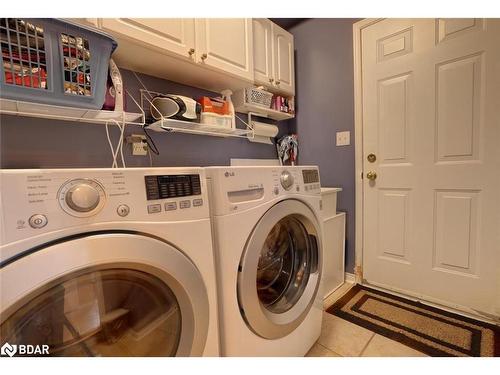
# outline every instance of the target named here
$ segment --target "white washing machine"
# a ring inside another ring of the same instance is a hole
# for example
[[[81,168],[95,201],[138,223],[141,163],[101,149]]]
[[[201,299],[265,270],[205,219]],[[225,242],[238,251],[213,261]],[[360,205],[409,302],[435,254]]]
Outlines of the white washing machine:
[[[304,356],[320,335],[322,318],[322,295],[318,292],[321,273],[322,256],[320,207],[321,203],[319,173],[317,167],[211,167],[206,169],[211,209],[219,292],[219,316],[221,339],[221,354],[225,356]]]
[[[216,287],[210,221],[204,171],[200,168],[134,168],[130,169],[98,169],[2,170],[0,176],[1,189],[0,296],[0,345],[49,345],[49,354],[63,356],[219,356]]]

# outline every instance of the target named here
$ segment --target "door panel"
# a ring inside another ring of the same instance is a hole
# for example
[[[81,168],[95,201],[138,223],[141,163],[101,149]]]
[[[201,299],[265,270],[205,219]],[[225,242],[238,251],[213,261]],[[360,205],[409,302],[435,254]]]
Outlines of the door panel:
[[[194,19],[183,18],[171,19],[165,18],[161,19],[147,18],[143,19],[137,18],[133,19],[125,18],[103,18],[101,22],[102,27],[112,33],[119,33],[119,35],[127,38],[137,40],[163,50],[169,51],[187,58],[194,58],[194,54],[189,51],[195,48],[195,30]]]
[[[252,50],[253,46],[252,23],[252,19],[196,19],[196,45],[199,52],[198,57],[199,62],[237,76],[253,80],[253,59]]]
[[[499,48],[500,20],[430,19],[392,19],[378,22],[362,30],[363,144],[364,176],[370,171],[378,173],[375,180],[364,179],[363,196],[364,204],[363,231],[363,275],[367,282],[403,292],[431,301],[500,317],[499,195],[500,173],[500,131],[498,127],[500,91]],[[373,163],[367,162],[366,155],[375,153],[378,159]]]
[[[268,19],[252,19],[253,25],[253,53],[255,82],[265,85],[270,85],[273,73],[272,60],[273,62],[272,53],[272,22]]]
[[[273,61],[275,86],[279,90],[293,95],[295,91],[294,74],[294,48],[293,35],[273,23],[272,27],[273,39]]]

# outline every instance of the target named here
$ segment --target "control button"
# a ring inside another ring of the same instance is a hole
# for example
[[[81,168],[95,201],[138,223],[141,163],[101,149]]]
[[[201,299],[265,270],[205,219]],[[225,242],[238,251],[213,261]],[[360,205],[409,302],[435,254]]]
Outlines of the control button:
[[[180,201],[180,208],[183,209],[190,208],[191,204],[192,203],[188,200],[183,200],[185,201]]]
[[[193,199],[193,206],[195,207],[204,205],[203,204],[203,199],[199,198],[197,199]]]
[[[70,208],[78,212],[87,212],[91,211],[96,208],[99,203],[100,198],[99,191],[94,187],[85,183],[81,183],[83,184],[78,184],[71,188],[69,190],[66,194],[66,202]]]
[[[286,170],[281,173],[280,180],[282,187],[286,190],[290,190],[294,183],[294,178],[292,174],[288,171],[287,172]]]
[[[32,215],[29,219],[29,225],[33,228],[38,229],[42,228],[47,225],[48,221],[47,217],[45,215],[39,214],[34,214],[36,215]]]
[[[122,204],[117,207],[117,212],[119,216],[124,217],[128,215],[130,211],[130,210],[129,206],[125,205],[126,204]]]
[[[278,195],[279,193],[279,188],[276,186],[273,191],[275,195]]]
[[[169,202],[165,203],[165,211],[172,211],[177,209],[177,202]]]
[[[161,204],[151,204],[153,205],[148,205],[148,214],[157,213],[161,212]]]

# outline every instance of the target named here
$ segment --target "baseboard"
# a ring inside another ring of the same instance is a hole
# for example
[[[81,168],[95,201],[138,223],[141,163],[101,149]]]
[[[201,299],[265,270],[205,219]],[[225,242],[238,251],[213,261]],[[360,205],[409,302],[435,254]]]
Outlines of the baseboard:
[[[345,272],[345,282],[353,284],[355,283],[355,275],[351,273]]]

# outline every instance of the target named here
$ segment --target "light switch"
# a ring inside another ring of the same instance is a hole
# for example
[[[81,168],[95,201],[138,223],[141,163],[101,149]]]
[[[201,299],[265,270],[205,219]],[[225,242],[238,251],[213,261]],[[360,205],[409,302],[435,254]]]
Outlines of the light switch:
[[[350,145],[350,131],[343,131],[341,132],[337,132],[336,135],[336,146],[343,146]]]

